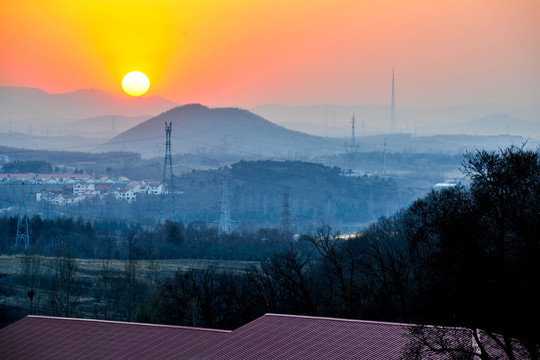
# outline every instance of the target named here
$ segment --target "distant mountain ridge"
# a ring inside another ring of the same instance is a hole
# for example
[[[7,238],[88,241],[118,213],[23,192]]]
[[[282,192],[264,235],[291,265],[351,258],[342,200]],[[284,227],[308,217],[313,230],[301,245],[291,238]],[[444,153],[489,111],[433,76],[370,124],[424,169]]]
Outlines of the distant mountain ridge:
[[[104,150],[122,150],[127,149],[140,152],[143,157],[162,156],[164,152],[165,133],[164,128],[164,122],[172,122],[172,153],[195,152],[213,154],[235,154],[249,158],[296,155],[307,154],[319,154],[331,149],[335,151],[342,146],[335,141],[286,129],[246,110],[235,108],[211,108],[198,104],[191,104],[174,108],[142,123],[115,137],[104,145]]]
[[[126,98],[113,95],[97,89],[86,89],[60,94],[51,94],[36,88],[14,87],[0,87],[0,131],[5,130],[10,120],[13,125],[26,126],[48,126],[52,127],[60,124],[88,118],[118,115],[129,117],[144,116],[154,116],[179,104],[157,96],[132,98]]]
[[[422,135],[459,134],[482,135],[496,135],[509,133],[515,135],[540,137],[540,107],[519,107],[500,104],[468,104],[470,105],[449,106],[441,108],[412,108],[396,106],[396,132]],[[351,130],[351,117],[355,113],[356,121],[356,136],[367,136],[390,132],[390,117],[391,109],[389,105],[333,105],[329,104],[298,106],[291,106],[276,104],[270,104],[253,107],[251,111],[273,122],[289,128],[316,135],[323,135],[335,137],[348,137]],[[474,125],[483,122],[485,125]]]
[[[536,123],[528,121],[504,114],[498,113],[494,113],[465,123],[447,127],[451,131],[463,130],[466,134],[499,135],[520,135],[526,137],[540,134],[540,123]]]

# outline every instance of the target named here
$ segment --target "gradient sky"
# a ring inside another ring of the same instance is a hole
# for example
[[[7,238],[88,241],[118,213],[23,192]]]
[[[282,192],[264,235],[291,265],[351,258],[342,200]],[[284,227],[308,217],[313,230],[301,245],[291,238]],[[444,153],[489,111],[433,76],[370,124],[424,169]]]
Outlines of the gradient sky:
[[[0,0],[0,86],[37,87],[53,94],[85,88],[97,88],[122,97],[121,80],[125,73],[136,70],[146,73],[152,84],[147,96],[157,95],[182,103],[198,102],[212,106],[251,106],[270,103],[294,105],[315,104],[386,104],[390,103],[392,67],[396,70],[396,105],[401,106],[423,106],[434,107],[475,103],[498,103],[523,106],[540,105],[540,0],[370,0],[200,0]]]

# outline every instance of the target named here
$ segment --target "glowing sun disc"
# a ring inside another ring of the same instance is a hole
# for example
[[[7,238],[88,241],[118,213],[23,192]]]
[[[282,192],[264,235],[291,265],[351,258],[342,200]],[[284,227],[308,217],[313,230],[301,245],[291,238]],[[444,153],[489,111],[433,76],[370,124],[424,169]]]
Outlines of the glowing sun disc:
[[[132,71],[124,76],[122,83],[122,87],[125,92],[129,95],[134,96],[140,96],[146,93],[150,87],[150,83],[148,77],[144,73],[137,71]]]

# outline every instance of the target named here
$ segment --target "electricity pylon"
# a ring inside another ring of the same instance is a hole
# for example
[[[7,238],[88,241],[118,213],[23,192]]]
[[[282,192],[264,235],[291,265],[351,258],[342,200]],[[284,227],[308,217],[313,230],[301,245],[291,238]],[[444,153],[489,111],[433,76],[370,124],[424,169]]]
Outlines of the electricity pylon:
[[[30,246],[30,233],[29,228],[26,202],[24,188],[22,190],[22,196],[20,197],[18,196],[12,181],[12,179],[8,179],[9,183],[15,198],[15,199],[18,204],[18,209],[17,226],[15,242],[15,249],[18,249],[24,246],[24,249],[28,249]],[[32,186],[30,189],[30,195],[32,192]],[[20,185],[25,186],[24,182]]]
[[[219,223],[218,233],[223,234],[230,235],[232,231],[231,226],[230,209],[229,205],[228,184],[227,180],[224,180],[222,186],[222,192],[221,209]]]
[[[168,219],[174,219],[176,215],[176,206],[175,195],[174,178],[172,164],[171,142],[172,122],[165,122],[165,131],[166,135],[164,165],[162,181],[163,187],[160,200],[160,211],[157,225],[158,225],[164,222]]]
[[[349,164],[348,164],[350,169],[353,170],[356,166],[356,156],[359,150],[359,146],[356,142],[355,137],[355,129],[356,121],[355,116],[353,113],[351,124],[352,124],[351,133],[351,142],[348,144],[344,144],[344,147],[347,153],[348,160]]]
[[[281,230],[284,232],[288,232],[292,231],[291,217],[290,212],[290,205],[289,201],[290,195],[288,194],[283,194],[283,198],[282,213],[280,224]]]

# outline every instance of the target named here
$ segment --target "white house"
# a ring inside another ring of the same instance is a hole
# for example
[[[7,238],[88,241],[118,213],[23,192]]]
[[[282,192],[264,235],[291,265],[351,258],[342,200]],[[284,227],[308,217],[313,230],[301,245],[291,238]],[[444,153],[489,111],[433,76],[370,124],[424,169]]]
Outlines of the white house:
[[[129,203],[130,203],[136,200],[136,194],[130,189],[120,189],[114,192],[115,199],[127,201]]]
[[[147,183],[146,192],[147,194],[160,195],[163,191],[163,186],[161,183],[157,182]]]

